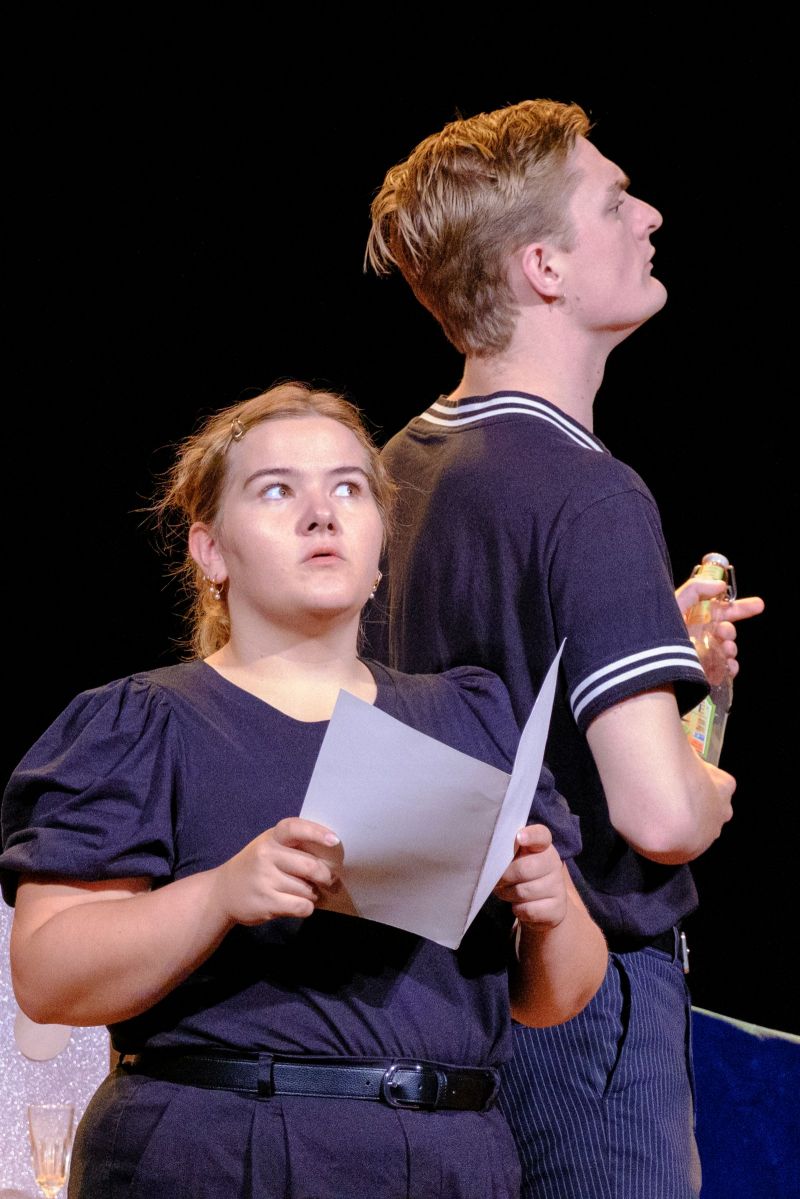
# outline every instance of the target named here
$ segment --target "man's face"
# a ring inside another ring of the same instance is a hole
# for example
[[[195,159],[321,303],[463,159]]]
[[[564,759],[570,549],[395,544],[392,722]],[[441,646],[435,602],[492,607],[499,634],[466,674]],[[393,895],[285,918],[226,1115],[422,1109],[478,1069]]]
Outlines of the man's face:
[[[580,174],[572,196],[569,211],[573,232],[572,249],[559,255],[564,288],[565,311],[588,330],[621,334],[620,340],[661,308],[666,301],[666,290],[661,282],[653,277],[651,260],[654,253],[649,237],[663,222],[657,209],[627,193],[627,178],[616,165],[604,157],[589,141],[580,137],[571,153],[569,166]]]

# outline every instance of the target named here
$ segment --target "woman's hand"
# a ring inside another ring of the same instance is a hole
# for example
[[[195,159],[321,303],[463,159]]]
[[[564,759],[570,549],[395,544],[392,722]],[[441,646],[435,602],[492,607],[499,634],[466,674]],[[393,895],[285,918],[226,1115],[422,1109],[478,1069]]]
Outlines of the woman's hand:
[[[552,842],[551,833],[546,826],[540,824],[526,827],[517,834],[517,849],[514,859],[494,889],[498,897],[510,903],[514,914],[521,924],[546,929],[555,927],[563,921],[567,910],[567,891],[564,866]]]
[[[533,825],[520,830],[516,838],[518,847],[515,857],[495,889],[496,895],[510,903],[518,922],[515,943],[516,953],[510,968],[509,987],[512,1015],[519,1022],[537,1027],[553,1025],[571,1018],[586,1005],[599,988],[606,972],[608,957],[604,936],[587,912],[552,842],[550,831],[544,825]]]
[[[327,827],[299,817],[285,819],[250,842],[237,854],[216,869],[215,890],[225,915],[233,922],[250,925],[281,917],[305,918],[311,915],[320,896],[319,888],[331,886],[336,880],[336,871],[341,864],[342,852],[338,837]]]

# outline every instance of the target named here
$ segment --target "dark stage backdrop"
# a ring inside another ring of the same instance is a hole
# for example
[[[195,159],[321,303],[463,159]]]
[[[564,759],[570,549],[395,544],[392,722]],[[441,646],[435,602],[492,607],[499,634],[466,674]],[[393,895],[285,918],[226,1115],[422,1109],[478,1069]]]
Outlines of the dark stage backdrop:
[[[77,691],[175,658],[175,598],[138,513],[169,458],[168,445],[191,430],[198,416],[291,376],[349,390],[383,440],[459,378],[459,359],[400,279],[378,280],[361,273],[370,199],[387,168],[446,120],[539,94],[583,103],[596,123],[595,142],[632,176],[632,189],[664,212],[654,267],[671,292],[668,308],[613,354],[596,408],[596,433],[644,476],[660,503],[677,580],[709,549],[725,552],[737,566],[742,593],[763,593],[768,612],[740,632],[742,668],[723,761],[738,777],[735,818],[697,868],[703,907],[691,923],[692,989],[696,1004],[772,1027],[800,1032],[790,979],[796,942],[796,796],[788,761],[795,724],[792,589],[794,549],[785,515],[796,490],[787,424],[788,356],[794,350],[786,305],[791,194],[780,168],[787,136],[781,129],[780,75],[740,45],[736,61],[720,67],[715,46],[631,73],[629,55],[605,55],[602,70],[576,66],[571,52],[516,54],[497,68],[501,33],[478,33],[446,59],[419,48],[387,60],[383,50],[347,59],[263,41],[189,52],[181,39],[154,35],[125,43],[101,30],[103,54],[22,51],[26,86],[19,102],[14,238],[21,267],[14,289],[20,381],[6,400],[8,644],[3,775]]]

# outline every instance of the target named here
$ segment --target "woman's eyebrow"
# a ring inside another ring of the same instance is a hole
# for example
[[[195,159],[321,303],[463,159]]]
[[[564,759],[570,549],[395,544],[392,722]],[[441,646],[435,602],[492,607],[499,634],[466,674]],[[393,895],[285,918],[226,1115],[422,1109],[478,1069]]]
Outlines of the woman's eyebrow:
[[[243,486],[247,486],[256,479],[267,476],[279,476],[291,478],[299,477],[308,472],[295,467],[268,466],[260,468],[249,475],[244,481]],[[324,473],[331,476],[348,473],[359,473],[365,478],[369,477],[363,466],[355,465],[343,465],[331,468]]]

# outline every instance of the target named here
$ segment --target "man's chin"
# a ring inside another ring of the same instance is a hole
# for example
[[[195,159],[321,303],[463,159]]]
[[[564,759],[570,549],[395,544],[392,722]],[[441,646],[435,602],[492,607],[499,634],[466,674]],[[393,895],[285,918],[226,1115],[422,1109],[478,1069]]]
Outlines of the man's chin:
[[[667,297],[666,287],[657,280],[652,280],[652,283],[657,285],[652,288],[648,303],[642,306],[639,312],[631,314],[629,319],[616,322],[608,327],[608,332],[614,335],[616,342],[622,341],[648,321],[653,316],[660,312],[666,303]]]

